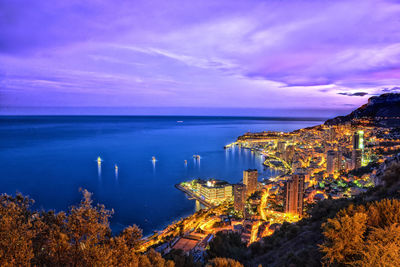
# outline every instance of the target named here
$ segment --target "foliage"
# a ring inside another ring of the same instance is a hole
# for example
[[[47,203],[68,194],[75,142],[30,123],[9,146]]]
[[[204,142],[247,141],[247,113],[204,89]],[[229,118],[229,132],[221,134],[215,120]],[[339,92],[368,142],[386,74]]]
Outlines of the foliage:
[[[146,267],[155,266],[162,267],[166,266],[172,267],[175,263],[163,259],[160,254],[151,249],[146,255],[134,252],[140,244],[142,233],[140,229],[135,225],[125,229],[117,236],[112,237],[109,225],[109,219],[113,213],[102,205],[93,206],[90,192],[83,190],[83,198],[79,205],[71,207],[68,213],[63,212],[57,213],[53,211],[43,212],[33,212],[29,209],[33,201],[21,195],[14,197],[3,194],[0,198],[0,266],[7,266],[130,266]]]
[[[358,177],[360,177],[364,175],[365,174],[370,173],[374,170],[373,169],[378,167],[380,165],[376,162],[370,162],[367,166],[363,166],[359,168],[349,171],[348,174],[354,175]]]
[[[246,245],[241,239],[240,235],[236,233],[228,233],[226,234],[222,232],[218,232],[214,238],[209,244],[209,250],[207,250],[208,259],[212,259],[218,257],[229,258],[239,260],[244,260],[246,251],[247,250]]]
[[[35,220],[35,216],[31,215],[28,210],[29,206],[33,203],[28,198],[18,195],[14,198],[3,194],[0,199],[0,266],[25,266],[29,265],[30,261],[34,257],[32,239],[34,237],[33,222]]]
[[[399,183],[400,179],[400,163],[392,163],[385,171],[385,172],[382,177],[382,179],[387,187],[390,187],[394,185]]]
[[[399,234],[400,228],[400,201],[395,199],[393,200],[385,199],[383,200],[355,207],[351,205],[346,209],[340,211],[334,219],[329,219],[323,225],[325,241],[321,246],[321,250],[325,253],[324,259],[325,263],[329,264],[359,266],[395,266],[396,262],[400,262],[400,238]]]
[[[200,267],[201,265],[200,263],[196,263],[191,255],[186,255],[183,250],[179,250],[173,249],[163,257],[167,260],[170,260],[174,262],[176,267]]]
[[[206,266],[207,267],[242,267],[244,266],[240,263],[232,259],[226,258],[215,258],[209,262]]]

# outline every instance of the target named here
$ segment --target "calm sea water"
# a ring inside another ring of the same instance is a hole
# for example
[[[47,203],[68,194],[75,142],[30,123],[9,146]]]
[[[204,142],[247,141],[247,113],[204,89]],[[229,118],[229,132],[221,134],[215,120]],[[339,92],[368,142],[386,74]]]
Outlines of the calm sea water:
[[[35,200],[35,207],[41,209],[65,210],[70,206],[78,203],[81,197],[78,188],[85,188],[94,193],[94,200],[115,211],[111,222],[113,230],[117,231],[128,225],[137,224],[148,234],[164,226],[175,219],[191,214],[195,209],[195,201],[189,199],[181,192],[175,188],[174,184],[195,178],[215,178],[233,182],[241,181],[243,169],[256,168],[260,171],[260,179],[271,175],[270,171],[263,169],[261,157],[246,150],[233,149],[224,150],[223,146],[234,141],[236,137],[248,131],[252,132],[270,130],[288,131],[322,123],[318,121],[271,120],[254,118],[178,117],[0,117],[0,192],[11,194],[18,192],[28,195]],[[193,158],[194,153],[200,155],[202,160],[196,162]],[[96,161],[99,156],[103,159],[100,170]],[[157,161],[153,165],[152,156],[156,157]],[[119,167],[116,174],[114,164]]]

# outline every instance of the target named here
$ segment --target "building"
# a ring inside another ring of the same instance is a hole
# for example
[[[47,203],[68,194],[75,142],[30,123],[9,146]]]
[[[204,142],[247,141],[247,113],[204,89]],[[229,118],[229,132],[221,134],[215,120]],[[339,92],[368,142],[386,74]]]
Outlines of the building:
[[[364,131],[356,131],[353,136],[353,140],[352,163],[352,168],[355,169],[360,168],[362,165],[364,150]]]
[[[339,171],[343,170],[344,166],[343,158],[343,154],[341,150],[339,149],[336,153],[336,165],[335,169],[338,171]]]
[[[232,185],[224,181],[217,180],[213,179],[207,181],[199,180],[197,183],[197,190],[199,195],[206,201],[212,203],[217,203],[215,204],[221,203],[232,198],[233,194]]]
[[[332,142],[335,140],[336,136],[336,131],[334,127],[330,127],[328,130],[328,139],[331,143]]]
[[[291,180],[287,181],[285,189],[285,212],[295,214],[301,216],[303,212],[303,208],[304,188],[304,175],[300,174],[293,174]]]
[[[246,197],[246,188],[244,184],[236,184],[233,186],[234,194],[234,207],[235,211],[241,213],[243,216],[244,214]]]
[[[277,151],[282,154],[286,153],[285,152],[286,144],[287,143],[283,141],[279,141],[277,144]]]
[[[292,172],[294,173],[298,168],[302,168],[302,163],[299,161],[297,160],[293,162],[292,165]]]
[[[248,196],[252,194],[257,190],[258,180],[258,173],[257,169],[251,169],[243,171],[243,183],[246,187],[246,195]]]
[[[326,169],[327,173],[328,174],[333,174],[335,170],[337,158],[337,154],[336,151],[330,150],[327,153]]]
[[[353,169],[357,169],[361,167],[362,165],[362,149],[356,149],[352,151],[352,167]]]
[[[288,145],[285,150],[284,156],[284,160],[288,162],[291,162],[293,158],[295,151],[295,147],[292,145]]]
[[[353,150],[358,149],[363,149],[364,147],[364,131],[358,131],[354,133],[352,142],[353,146]]]

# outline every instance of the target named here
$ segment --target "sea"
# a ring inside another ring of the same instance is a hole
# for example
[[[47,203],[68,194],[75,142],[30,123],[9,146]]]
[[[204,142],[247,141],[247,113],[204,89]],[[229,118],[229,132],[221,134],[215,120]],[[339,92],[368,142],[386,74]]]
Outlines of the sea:
[[[251,168],[259,170],[259,180],[266,179],[277,173],[262,166],[262,156],[249,150],[236,148],[224,149],[225,145],[235,141],[237,137],[247,132],[276,131],[289,131],[323,123],[318,119],[263,118],[257,117],[201,117],[179,116],[0,116],[0,192],[14,195],[18,192],[30,197],[35,201],[33,209],[61,211],[78,204],[82,196],[80,189],[86,189],[93,193],[94,203],[100,203],[114,211],[111,221],[111,227],[115,233],[132,224],[138,225],[146,235],[163,228],[173,221],[191,214],[202,207],[182,192],[175,188],[175,184],[197,178],[207,179],[214,178],[234,183],[241,182],[243,170]],[[200,159],[195,159],[192,155],[200,155]],[[101,158],[100,165],[97,157]]]

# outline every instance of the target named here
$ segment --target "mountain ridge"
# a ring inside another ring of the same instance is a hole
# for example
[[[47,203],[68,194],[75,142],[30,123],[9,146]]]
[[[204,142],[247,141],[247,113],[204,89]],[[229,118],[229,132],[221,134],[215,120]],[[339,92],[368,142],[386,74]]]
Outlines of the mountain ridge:
[[[397,119],[400,118],[400,93],[388,93],[377,96],[369,97],[368,103],[363,105],[350,113],[350,114],[343,116],[339,116],[329,120],[325,121],[324,125],[336,125],[349,123],[356,124],[360,123],[360,120],[368,120],[370,124],[374,126],[393,127],[400,126],[400,121]]]

